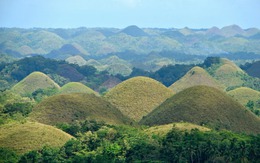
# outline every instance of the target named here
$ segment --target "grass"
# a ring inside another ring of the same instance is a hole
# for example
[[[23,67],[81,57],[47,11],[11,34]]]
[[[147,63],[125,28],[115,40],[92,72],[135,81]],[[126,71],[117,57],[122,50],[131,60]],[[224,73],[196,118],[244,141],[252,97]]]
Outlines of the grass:
[[[34,122],[19,123],[15,122],[17,123],[11,123],[3,125],[0,126],[0,145],[1,147],[5,147],[13,150],[19,154],[22,154],[28,152],[32,150],[36,150],[40,149],[44,146],[47,145],[53,147],[60,147],[66,143],[69,139],[73,138],[73,137],[66,133],[54,127]]]
[[[61,87],[61,88],[58,92],[58,94],[62,94],[75,93],[82,93],[93,94],[97,95],[99,94],[90,88],[79,82],[70,82],[68,83]]]
[[[200,125],[205,125],[214,129],[224,129],[231,130],[237,132],[260,133],[260,119],[254,115],[248,110],[225,93],[215,88],[206,86],[194,86],[183,91],[175,95],[168,99],[158,107],[140,121],[140,124],[152,126],[155,125],[160,125],[167,124],[175,122],[188,122]]]
[[[108,101],[119,109],[122,113],[135,121],[139,121],[141,118],[149,113],[167,99],[173,95],[173,92],[169,89],[157,81],[150,78],[144,77],[135,77],[130,79],[129,79],[119,84],[113,88],[104,96]]]
[[[157,135],[164,136],[172,129],[175,128],[179,130],[186,131],[191,131],[193,129],[197,129],[204,132],[206,131],[210,131],[210,129],[206,127],[200,126],[195,124],[184,122],[180,122],[178,123],[173,123],[164,125],[154,126],[149,128],[145,130],[148,134],[153,134]]]
[[[204,70],[203,68],[197,66],[195,67],[194,67],[189,71],[179,80],[172,84],[169,88],[173,90],[175,92],[179,92],[187,88],[194,86],[200,85],[204,85],[213,87],[217,88],[221,90],[224,90],[224,86],[223,86],[219,83]]]
[[[53,81],[53,80],[43,73],[41,72],[34,72],[30,74],[21,81],[15,85],[10,89],[16,93],[23,95],[27,94],[31,94],[32,93],[38,89],[44,89],[49,88],[58,89],[61,87]]]
[[[62,94],[49,97],[44,100],[35,107],[32,112],[29,116],[32,119],[42,123],[47,124],[55,125],[61,123],[71,123],[76,120],[84,120],[86,119],[99,121],[103,121],[110,124],[121,124],[128,123],[131,121],[126,117],[116,108],[109,103],[104,100],[100,97],[98,97],[93,94],[75,93],[69,94]]]
[[[241,88],[237,88],[228,92],[227,93],[237,101],[243,105],[245,106],[248,102],[250,100],[256,103],[256,101],[260,100],[260,92],[257,91],[250,88],[244,87],[239,87]]]
[[[241,86],[244,82],[241,76],[245,74],[245,72],[239,68],[236,64],[226,59],[221,59],[221,63],[220,64],[213,74],[213,76],[218,82],[227,87]]]
[[[67,58],[66,61],[67,62],[72,64],[76,64],[80,66],[86,65],[87,63],[87,61],[79,55],[75,55],[77,56],[72,56]]]

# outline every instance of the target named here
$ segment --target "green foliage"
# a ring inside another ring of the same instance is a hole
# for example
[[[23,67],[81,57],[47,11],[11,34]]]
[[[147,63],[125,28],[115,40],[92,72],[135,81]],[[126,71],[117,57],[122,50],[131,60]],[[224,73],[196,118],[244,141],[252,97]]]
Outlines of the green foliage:
[[[0,147],[0,163],[13,163],[18,162],[19,158],[19,157],[15,152],[11,150],[6,148]]]
[[[24,116],[28,116],[28,114],[32,111],[32,107],[33,107],[31,103],[27,102],[28,103],[18,103],[6,104],[4,107],[3,111],[2,111],[3,113],[12,115],[19,112],[20,113]]]
[[[57,89],[49,88],[44,89],[40,88],[38,89],[31,93],[33,94],[29,95],[29,97],[32,97],[35,101],[39,103],[41,101],[45,98],[46,98],[53,95],[57,93],[58,91]]]

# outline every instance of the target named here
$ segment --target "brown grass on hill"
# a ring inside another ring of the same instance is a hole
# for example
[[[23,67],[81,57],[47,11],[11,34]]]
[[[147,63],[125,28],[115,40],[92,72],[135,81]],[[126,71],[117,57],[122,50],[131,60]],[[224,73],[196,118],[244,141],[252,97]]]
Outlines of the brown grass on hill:
[[[150,78],[144,77],[135,77],[130,79],[129,79],[119,84],[109,91],[104,97],[112,104],[118,108],[125,115],[136,121],[139,121],[142,117],[146,115],[158,106],[168,98],[172,96],[173,92],[169,89],[157,81],[154,80]]]

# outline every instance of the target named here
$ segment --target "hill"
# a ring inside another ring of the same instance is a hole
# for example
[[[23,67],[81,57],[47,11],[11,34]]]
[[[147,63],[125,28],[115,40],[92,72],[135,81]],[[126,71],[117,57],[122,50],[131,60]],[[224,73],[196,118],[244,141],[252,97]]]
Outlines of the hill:
[[[233,87],[242,86],[245,81],[244,82],[243,76],[247,75],[245,72],[234,63],[228,59],[220,58],[215,62],[217,63],[214,63],[207,69],[210,74],[220,83],[226,87]]]
[[[260,61],[256,61],[256,62],[246,64],[244,67],[245,68],[241,67],[251,76],[255,77],[260,78]]]
[[[129,121],[119,110],[101,98],[92,94],[74,93],[70,94],[64,94],[52,96],[44,100],[35,107],[30,115],[29,114],[30,118],[45,124],[51,124],[53,125],[61,123],[70,123],[76,120],[83,120],[87,119],[91,120],[102,121],[112,124],[119,124],[128,123]]]
[[[86,65],[87,63],[87,61],[79,55],[75,55],[77,56],[72,56],[67,58],[66,61],[67,62],[72,64],[76,64],[80,66]]]
[[[204,85],[214,87],[219,89],[222,90],[224,89],[224,87],[220,85],[217,81],[208,74],[203,68],[197,66],[195,67],[194,67],[189,71],[179,80],[172,84],[169,88],[173,90],[175,92],[179,92],[187,88],[198,85]]]
[[[178,123],[174,123],[163,125],[156,126],[150,127],[147,129],[146,128],[146,132],[150,134],[154,134],[164,136],[171,130],[174,128],[179,130],[188,131],[192,130],[193,129],[197,129],[201,131],[210,131],[210,129],[205,127],[190,123],[185,122],[182,122]]]
[[[233,90],[227,92],[228,94],[229,95],[234,98],[234,99],[240,103],[245,106],[249,101],[250,100],[254,102],[255,103],[260,100],[260,92],[258,91],[256,91],[250,88],[244,87],[239,87],[241,88],[237,88]]]
[[[254,115],[244,107],[223,92],[215,88],[206,86],[194,86],[183,91],[175,95],[168,99],[158,107],[146,116],[140,121],[140,124],[149,125],[158,125],[167,124],[175,122],[182,122],[180,121],[188,122],[200,125],[205,125],[215,129],[225,129],[234,131],[239,132],[256,133],[260,133],[260,119]]]
[[[134,25],[130,26],[129,26],[120,31],[121,32],[134,37],[138,37],[147,36],[147,33],[146,33],[141,29],[138,27]]]
[[[59,90],[58,89],[61,87],[53,81],[53,80],[43,73],[41,72],[34,72],[30,74],[21,81],[17,83],[17,84],[13,86],[11,90],[17,93],[25,95],[26,94],[30,94],[37,90],[38,89],[45,89],[50,88]]]
[[[73,138],[73,137],[66,133],[54,127],[34,122],[28,122],[24,123],[10,123],[3,125],[0,126],[0,145],[1,147],[5,147],[11,149],[15,151],[19,154],[23,154],[32,150],[37,150],[41,149],[46,145],[53,147],[60,147],[64,145],[69,139]]]
[[[79,82],[70,82],[68,83],[61,87],[61,88],[58,92],[58,94],[76,93],[82,93],[93,94],[97,95],[99,94],[90,88]]]
[[[160,83],[159,82],[147,77],[135,77],[130,79],[129,79],[119,84],[113,88],[104,96],[108,101],[119,109],[123,114],[136,121],[139,121],[142,117],[146,115],[168,98],[173,95],[173,92],[169,89]]]

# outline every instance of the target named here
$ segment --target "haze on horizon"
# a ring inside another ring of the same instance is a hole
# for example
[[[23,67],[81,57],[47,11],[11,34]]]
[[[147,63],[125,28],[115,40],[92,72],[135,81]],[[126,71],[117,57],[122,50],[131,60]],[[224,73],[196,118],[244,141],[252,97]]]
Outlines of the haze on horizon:
[[[51,28],[69,28],[84,27],[110,27],[123,28],[130,25],[136,25],[140,27],[181,28],[185,27],[194,28],[209,28],[215,26],[221,28],[228,25],[236,24],[245,29],[253,27],[260,28],[260,1],[258,0],[172,0],[88,0],[5,0],[0,0],[0,27],[11,27],[30,28],[34,27]]]

